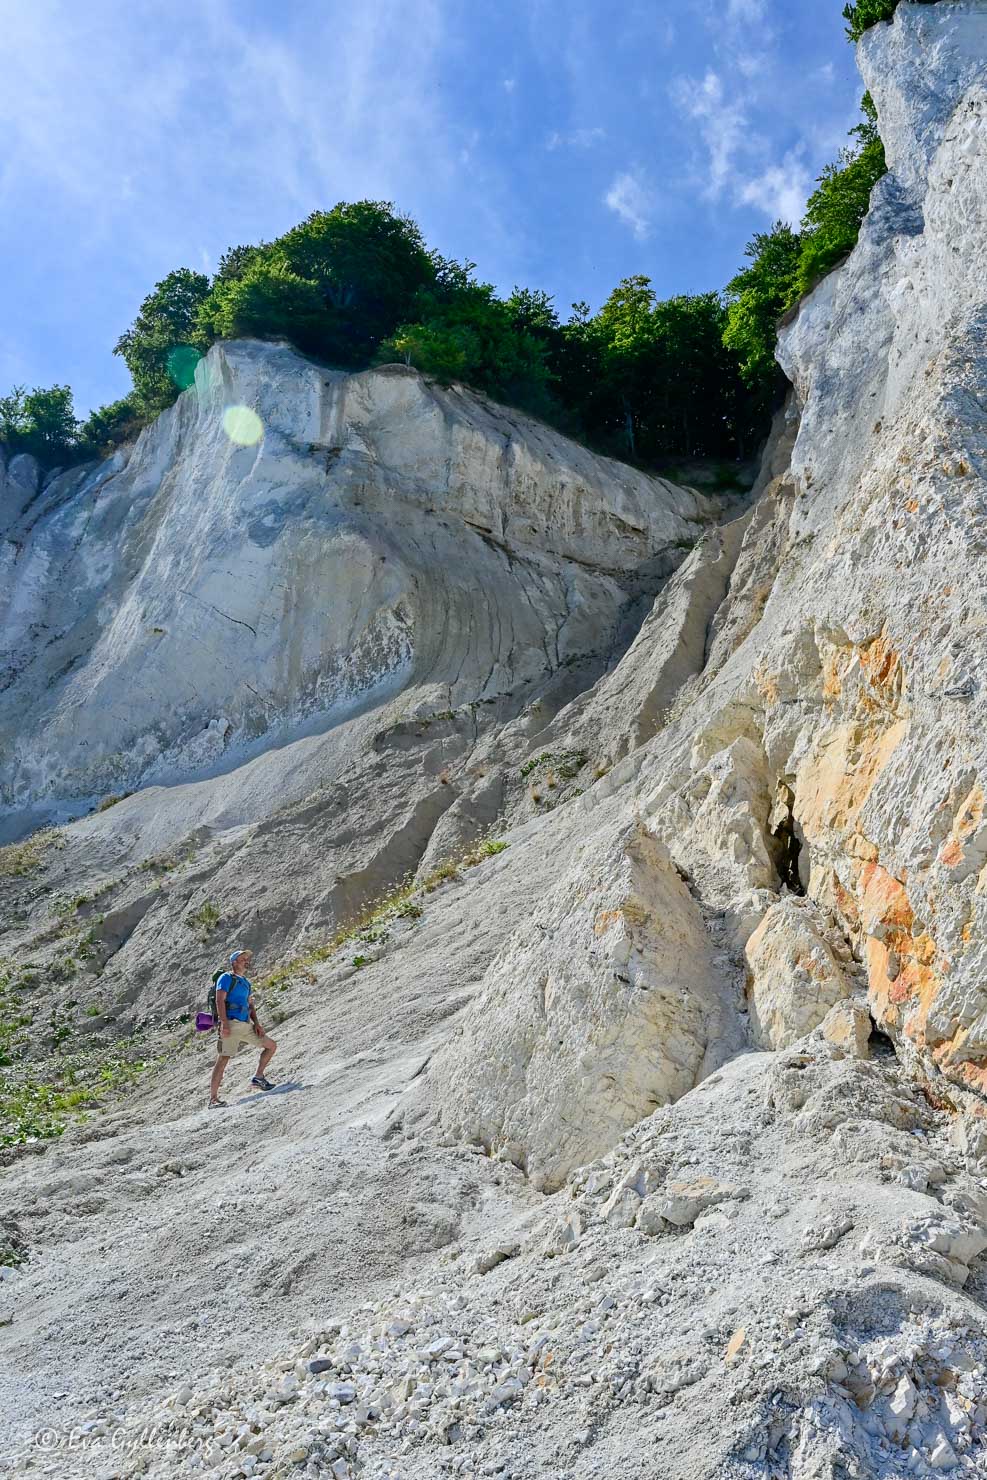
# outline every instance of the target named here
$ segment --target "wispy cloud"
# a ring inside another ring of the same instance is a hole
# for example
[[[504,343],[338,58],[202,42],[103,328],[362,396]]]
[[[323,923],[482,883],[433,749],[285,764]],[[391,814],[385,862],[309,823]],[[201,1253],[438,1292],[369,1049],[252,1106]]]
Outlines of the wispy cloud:
[[[579,128],[564,132],[554,131],[547,137],[545,146],[547,150],[554,151],[563,148],[588,149],[601,142],[606,138],[606,131],[600,127]]]
[[[769,140],[751,123],[752,101],[745,95],[743,83],[731,83],[714,69],[708,69],[702,79],[679,79],[672,94],[684,112],[699,125],[699,133],[705,147],[705,161],[701,174],[701,192],[711,201],[727,200],[738,206],[756,207],[772,220],[783,219],[794,225],[800,221],[811,186],[811,174],[805,162],[803,144],[788,150],[780,161],[772,158]],[[741,66],[737,67],[741,75],[751,75]]]
[[[726,16],[728,21],[743,24],[753,23],[762,20],[766,13],[766,0],[727,0]]]
[[[638,172],[625,171],[617,175],[604,196],[604,203],[631,231],[635,238],[642,241],[650,232],[656,200],[654,193],[646,179]]]
[[[780,163],[770,164],[761,173],[739,181],[736,196],[740,203],[755,206],[773,221],[780,219],[796,227],[801,219],[811,186],[810,173],[799,151],[790,151]]]
[[[743,147],[749,126],[744,104],[739,99],[728,99],[722,77],[710,67],[701,79],[679,79],[673,90],[673,96],[685,113],[699,124],[700,134],[706,147],[708,159],[704,192],[708,197],[715,199],[720,197],[731,178],[737,153]]]
[[[18,63],[8,69],[0,99],[0,123],[7,145],[3,188],[6,195],[28,182],[65,200],[98,201],[92,227],[119,241],[118,217],[127,217],[127,237],[183,242],[189,218],[210,199],[230,202],[231,231],[246,202],[279,194],[286,217],[349,195],[400,196],[403,181],[450,169],[456,159],[434,81],[443,28],[440,0],[418,0],[412,17],[394,0],[329,15],[311,27],[302,47],[289,32],[277,34],[244,22],[231,0],[202,0],[180,28],[154,10],[125,18],[113,0],[94,0],[81,11],[66,0],[39,0],[5,14],[5,49]],[[173,212],[176,199],[185,202],[182,216],[162,219],[161,206]]]

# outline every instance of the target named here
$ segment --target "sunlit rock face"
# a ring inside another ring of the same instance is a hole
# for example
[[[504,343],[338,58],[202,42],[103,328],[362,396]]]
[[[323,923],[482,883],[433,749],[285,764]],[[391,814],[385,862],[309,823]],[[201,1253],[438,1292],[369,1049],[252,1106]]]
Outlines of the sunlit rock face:
[[[655,590],[696,537],[710,506],[699,496],[595,456],[532,420],[462,391],[432,386],[401,366],[349,376],[319,368],[284,347],[239,341],[216,346],[199,366],[195,385],[136,442],[101,465],[52,477],[41,487],[31,458],[13,458],[6,469],[2,503],[0,795],[7,808],[63,803],[235,763],[266,737],[290,734],[304,720],[327,726],[407,689],[438,711],[494,702],[557,669],[609,649],[630,603]]]
[[[893,24],[874,27],[859,48],[864,79],[877,104],[891,170],[878,185],[855,252],[816,288],[781,334],[779,357],[795,391],[775,430],[753,508],[740,523],[698,547],[670,582],[620,666],[552,722],[555,737],[586,734],[587,715],[619,761],[581,803],[602,829],[583,851],[585,879],[576,893],[605,917],[624,908],[619,830],[607,832],[596,803],[610,795],[666,849],[702,908],[715,953],[706,980],[714,985],[729,951],[738,969],[719,993],[722,1014],[746,992],[751,1039],[778,1048],[809,1029],[857,980],[843,971],[848,948],[864,970],[870,1011],[915,1071],[949,1079],[953,1092],[987,1092],[987,689],[983,672],[987,621],[987,283],[982,267],[987,231],[987,5],[978,0],[898,7]],[[660,1011],[661,978],[648,979],[654,942],[631,941],[630,968],[607,959],[609,932],[593,943],[557,928],[553,903],[535,917],[552,942],[516,940],[488,976],[467,1049],[448,1048],[431,1066],[431,1109],[448,1129],[517,1150],[552,1173],[597,1145],[597,1115],[634,1118],[627,1091],[647,1064],[654,1098],[674,1097],[665,1043],[692,1039],[677,1078],[708,1070],[710,1034],[694,1031],[698,988],[687,985],[674,1023],[634,1035],[626,1027],[643,1008],[625,977]],[[772,945],[779,898],[791,891],[838,937],[842,962],[814,938]],[[554,1123],[540,1109],[555,1057],[560,1093],[581,1072],[584,1115],[569,1109]],[[726,595],[709,615],[713,568],[742,530],[742,544],[725,569]],[[690,900],[670,897],[660,916],[665,930],[688,928]],[[572,1000],[584,1000],[607,1049],[602,1056]],[[621,718],[620,738],[608,732],[603,692]],[[551,1007],[529,999],[539,981],[554,989]],[[674,680],[666,690],[671,631],[676,633]],[[690,643],[700,658],[690,666],[679,660]],[[504,1008],[514,981],[515,1026]],[[614,1022],[614,998],[627,1016]]]
[[[791,537],[810,576],[801,604],[802,620],[813,635],[811,695],[820,705],[818,724],[795,744],[795,808],[812,857],[811,892],[840,909],[868,968],[872,1010],[894,1035],[956,1081],[983,1089],[987,1044],[983,872],[987,857],[983,651],[987,606],[984,554],[987,549],[987,359],[984,352],[987,292],[982,263],[987,231],[987,94],[982,77],[987,45],[987,6],[962,0],[942,6],[900,5],[893,25],[873,28],[859,48],[862,71],[877,105],[891,173],[877,186],[859,245],[845,266],[820,287],[782,338],[780,356],[802,403],[801,430],[794,450]],[[766,662],[761,681],[770,714],[783,696],[785,663]]]

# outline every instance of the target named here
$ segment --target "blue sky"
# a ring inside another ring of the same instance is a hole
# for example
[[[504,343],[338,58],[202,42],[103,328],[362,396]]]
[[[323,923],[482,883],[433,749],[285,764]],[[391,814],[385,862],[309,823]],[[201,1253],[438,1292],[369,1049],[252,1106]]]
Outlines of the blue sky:
[[[195,0],[187,6],[139,0],[0,0],[5,60],[0,110],[0,387],[70,382],[80,412],[124,393],[129,380],[111,347],[154,282],[178,265],[209,271],[227,245],[271,239],[314,209],[361,197],[390,199],[417,218],[429,243],[448,255],[477,261],[479,274],[508,291],[514,283],[546,289],[563,311],[577,298],[597,307],[622,276],[645,272],[662,295],[721,287],[741,263],[745,242],[779,215],[797,219],[814,179],[843,143],[861,92],[836,0],[496,0]]]

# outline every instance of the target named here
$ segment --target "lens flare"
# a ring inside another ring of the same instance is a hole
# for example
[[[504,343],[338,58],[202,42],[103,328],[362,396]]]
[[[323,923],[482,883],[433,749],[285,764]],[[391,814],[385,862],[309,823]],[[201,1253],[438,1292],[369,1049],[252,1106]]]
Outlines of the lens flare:
[[[223,414],[223,428],[230,440],[238,446],[253,446],[260,440],[263,434],[263,423],[255,411],[245,405],[233,405],[226,408]]]
[[[202,357],[201,352],[190,344],[178,344],[169,351],[166,362],[167,373],[179,390],[184,390],[193,384],[197,365]]]

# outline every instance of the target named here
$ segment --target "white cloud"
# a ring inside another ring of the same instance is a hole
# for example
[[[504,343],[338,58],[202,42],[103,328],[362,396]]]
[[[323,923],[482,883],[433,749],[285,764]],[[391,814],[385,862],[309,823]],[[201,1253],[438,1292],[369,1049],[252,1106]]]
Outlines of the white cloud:
[[[655,202],[654,192],[646,181],[639,173],[624,172],[617,175],[603,198],[605,203],[632,232],[636,239],[642,240],[647,237],[650,231]]]
[[[713,199],[719,198],[730,181],[733,172],[735,157],[749,140],[748,119],[743,103],[739,100],[728,100],[722,78],[715,70],[708,69],[701,81],[682,79],[674,86],[673,95],[684,112],[699,123],[701,136],[709,154],[704,194]]]
[[[553,131],[547,138],[545,146],[547,150],[552,151],[566,147],[580,149],[587,149],[606,138],[606,131],[600,127],[579,128],[566,132]]]
[[[761,173],[739,183],[736,192],[736,200],[741,204],[751,205],[763,211],[771,221],[781,219],[796,227],[801,219],[811,186],[811,175],[803,160],[795,150],[786,154],[781,164],[769,164]]]
[[[764,212],[771,221],[782,219],[794,225],[800,221],[813,179],[805,162],[802,145],[787,152],[781,162],[770,159],[768,142],[750,122],[753,99],[748,91],[732,93],[722,74],[709,68],[702,79],[680,79],[672,94],[686,115],[697,122],[706,154],[701,185],[702,192],[709,200],[727,199],[737,206],[752,206]]]
[[[202,0],[186,17],[159,7],[122,13],[114,0],[93,0],[82,10],[67,0],[40,0],[5,13],[5,51],[11,61],[0,96],[0,124],[6,143],[0,205],[33,189],[85,218],[91,244],[111,241],[115,252],[158,263],[178,252],[194,260],[200,241],[187,233],[202,220],[225,215],[232,240],[245,228],[238,223],[266,208],[286,227],[308,210],[345,198],[371,195],[406,202],[407,183],[447,177],[456,169],[455,138],[435,83],[444,34],[442,0],[418,0],[411,13],[396,0],[336,12],[307,27],[304,45],[287,24],[274,30],[244,18],[232,0]]]
[[[742,52],[737,54],[735,62],[738,71],[747,79],[753,79],[766,70],[766,58],[760,54]]]
[[[517,86],[517,82],[515,78],[507,78],[502,81],[502,86],[505,92],[509,94],[513,93]]]
[[[764,18],[766,8],[766,0],[728,0],[726,13],[728,21],[735,23],[753,23]]]

